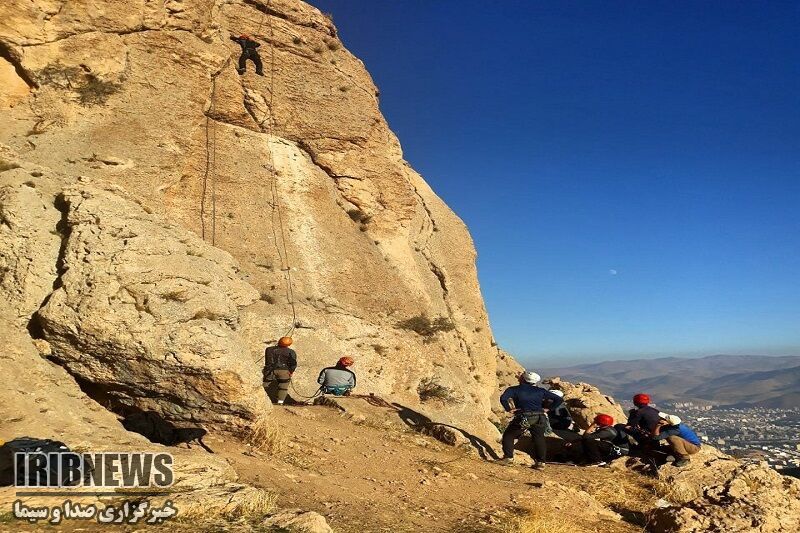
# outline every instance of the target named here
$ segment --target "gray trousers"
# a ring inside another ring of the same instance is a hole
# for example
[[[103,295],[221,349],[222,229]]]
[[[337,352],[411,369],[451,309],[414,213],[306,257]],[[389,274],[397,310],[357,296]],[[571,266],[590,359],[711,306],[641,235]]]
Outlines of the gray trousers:
[[[287,397],[292,375],[288,370],[273,370],[265,375],[263,385],[265,390],[272,401],[284,401]]]

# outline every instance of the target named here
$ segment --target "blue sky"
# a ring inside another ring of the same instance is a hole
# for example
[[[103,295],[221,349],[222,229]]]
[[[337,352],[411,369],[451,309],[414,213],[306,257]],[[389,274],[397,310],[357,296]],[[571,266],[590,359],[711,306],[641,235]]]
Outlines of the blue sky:
[[[311,0],[322,11],[331,12],[345,45],[364,61],[381,91],[381,108],[402,143],[406,158],[470,227],[479,252],[479,275],[497,342],[525,362],[556,365],[599,359],[723,353],[800,354],[800,31],[800,2],[760,1],[635,1]]]

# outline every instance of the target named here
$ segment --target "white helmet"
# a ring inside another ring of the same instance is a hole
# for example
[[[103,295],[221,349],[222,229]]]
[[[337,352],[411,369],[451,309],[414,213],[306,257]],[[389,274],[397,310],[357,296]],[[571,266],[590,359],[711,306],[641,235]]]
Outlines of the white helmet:
[[[681,424],[682,421],[678,416],[669,414],[663,412],[659,412],[659,417],[669,422],[670,425],[677,425]]]
[[[527,370],[522,373],[521,377],[523,381],[530,384],[534,384],[541,381],[541,376],[535,372],[531,370]]]
[[[552,389],[548,391],[562,398],[564,397],[564,395],[563,391],[559,390],[554,390]]]

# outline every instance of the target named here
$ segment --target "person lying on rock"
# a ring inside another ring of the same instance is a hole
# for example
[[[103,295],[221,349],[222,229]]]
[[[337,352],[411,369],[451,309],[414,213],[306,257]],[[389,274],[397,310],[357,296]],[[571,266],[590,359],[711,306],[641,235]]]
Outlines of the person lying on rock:
[[[352,390],[356,385],[356,376],[349,368],[354,364],[354,360],[350,357],[345,356],[339,359],[335,366],[324,368],[320,373],[317,381],[320,385],[323,394],[332,394],[336,396],[350,395]]]
[[[550,402],[550,409],[555,409],[564,402],[561,397],[545,389],[535,385],[542,379],[537,373],[528,370],[519,375],[519,385],[510,387],[504,391],[500,398],[500,402],[506,412],[513,413],[514,418],[504,432],[502,438],[503,457],[500,462],[507,465],[512,464],[515,443],[526,431],[530,432],[533,442],[533,452],[532,456],[535,462],[532,468],[543,469],[546,461],[547,451],[545,436],[545,431],[547,427],[547,418],[543,404],[544,400]]]
[[[659,413],[660,420],[653,432],[653,438],[658,441],[666,441],[671,454],[675,457],[674,466],[681,467],[688,465],[690,461],[689,456],[698,453],[701,448],[701,440],[689,427],[682,423],[681,419],[677,416],[664,413]]]
[[[259,43],[253,40],[247,34],[243,34],[239,36],[231,36],[230,39],[240,45],[242,51],[238,61],[238,65],[237,72],[242,76],[246,71],[246,63],[248,59],[254,63],[257,75],[264,76],[262,62],[257,49],[260,45]]]
[[[594,419],[592,424],[586,429],[581,442],[584,456],[589,465],[604,466],[610,461],[619,457],[629,454],[629,443],[627,435],[621,428],[614,427],[614,420],[612,416],[605,414],[598,414]]]
[[[634,409],[630,410],[625,429],[637,442],[639,446],[645,449],[652,447],[653,441],[652,437],[653,432],[660,421],[659,411],[650,405],[651,400],[648,394],[639,393],[633,397]]]
[[[297,366],[297,356],[295,351],[289,347],[293,342],[291,337],[281,337],[278,342],[277,346],[268,347],[265,352],[265,365],[263,371],[263,385],[269,396],[280,405],[284,404],[287,397],[292,376]]]

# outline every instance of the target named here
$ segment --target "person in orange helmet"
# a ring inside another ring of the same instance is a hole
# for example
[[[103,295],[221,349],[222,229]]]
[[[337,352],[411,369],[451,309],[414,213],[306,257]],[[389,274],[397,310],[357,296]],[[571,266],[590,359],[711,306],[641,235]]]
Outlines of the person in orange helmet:
[[[335,366],[324,368],[320,373],[317,381],[320,385],[323,394],[332,394],[337,396],[350,395],[352,390],[356,385],[356,376],[349,368],[354,364],[354,360],[350,357],[345,356],[340,358]]]
[[[238,61],[238,65],[237,72],[242,76],[246,71],[246,63],[248,59],[254,63],[257,75],[264,76],[262,62],[260,56],[257,50],[260,44],[245,34],[237,36],[231,36],[230,39],[240,45],[242,51]]]
[[[273,401],[280,405],[284,404],[287,397],[292,376],[297,366],[297,355],[295,351],[289,347],[293,342],[291,337],[281,337],[276,346],[268,347],[265,352],[265,365],[263,371],[263,385],[267,393]]]

